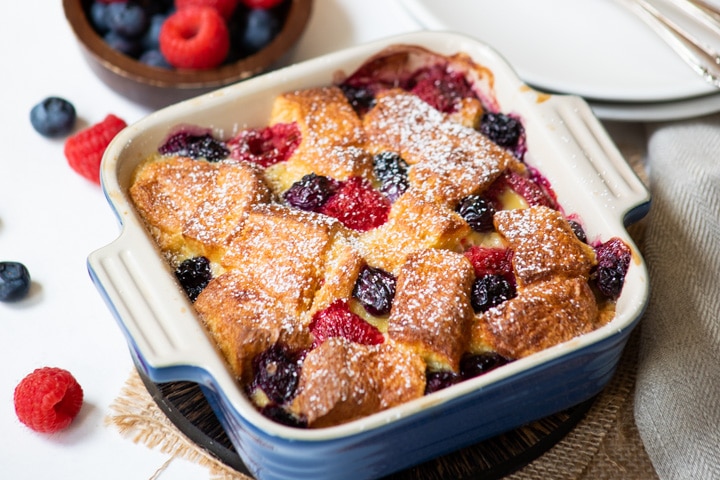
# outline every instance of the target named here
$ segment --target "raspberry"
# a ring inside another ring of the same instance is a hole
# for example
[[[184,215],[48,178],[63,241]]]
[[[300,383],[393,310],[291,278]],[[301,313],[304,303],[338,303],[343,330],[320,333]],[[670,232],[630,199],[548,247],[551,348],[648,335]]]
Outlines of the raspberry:
[[[100,166],[103,154],[114,137],[127,126],[126,122],[113,114],[108,114],[104,120],[83,130],[69,137],[65,142],[64,153],[71,168],[90,181],[100,184]]]
[[[37,432],[52,433],[67,428],[80,411],[83,401],[83,390],[71,373],[64,369],[52,367],[43,367],[36,370],[26,376],[16,387],[14,393],[14,403],[17,416],[21,422]]]
[[[244,130],[227,142],[231,152],[230,155],[233,159],[255,163],[263,167],[267,167],[286,160],[290,157],[300,143],[301,137],[299,129],[295,123],[286,124],[280,123],[269,127]]]
[[[350,311],[347,301],[342,298],[333,302],[330,306],[323,310],[317,312],[313,317],[309,327],[314,337],[313,347],[316,347],[323,343],[326,339],[334,337],[342,337],[353,342],[368,345],[374,345],[384,343],[384,336],[378,329],[364,320],[356,314]]]
[[[228,54],[230,47],[229,32],[224,19],[214,8],[205,6],[189,6],[170,15],[162,26],[159,39],[160,50],[170,64],[176,68],[199,69],[210,69],[218,66],[223,63]]]
[[[353,177],[342,184],[336,193],[328,199],[319,212],[335,218],[349,228],[361,231],[366,231],[382,225],[387,219],[390,208],[390,201],[371,186],[369,181],[361,177]]]
[[[557,209],[557,205],[553,193],[543,188],[546,182],[541,178],[531,178],[523,176],[513,171],[505,171],[491,186],[485,196],[494,202],[496,209],[500,209],[499,200],[498,196],[505,188],[509,188],[521,196],[522,196],[529,206],[545,206],[553,209]]]
[[[250,8],[265,9],[273,8],[283,2],[283,0],[241,0],[246,6]]]
[[[444,113],[451,113],[457,110],[460,101],[464,98],[471,98],[475,96],[466,78],[462,75],[456,72],[448,72],[444,66],[436,66],[420,70],[413,80],[415,85],[409,90],[436,109]]]
[[[202,7],[205,6],[214,8],[226,20],[230,18],[235,10],[240,0],[175,0],[175,6],[177,10],[182,10],[189,7],[196,6]]]
[[[465,255],[473,266],[477,279],[486,275],[495,274],[502,275],[509,279],[514,277],[512,263],[513,251],[508,249],[496,248],[491,248],[479,246],[473,246],[465,252]]]

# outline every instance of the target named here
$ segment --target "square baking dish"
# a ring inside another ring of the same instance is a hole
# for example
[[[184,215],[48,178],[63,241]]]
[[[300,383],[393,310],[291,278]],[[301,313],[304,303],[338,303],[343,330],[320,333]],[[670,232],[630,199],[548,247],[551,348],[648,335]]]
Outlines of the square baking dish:
[[[257,478],[268,479],[378,478],[477,442],[583,402],[600,392],[613,375],[629,334],[640,319],[648,299],[649,287],[645,264],[625,227],[647,214],[651,197],[582,98],[543,93],[523,84],[502,57],[489,46],[467,37],[446,32],[417,32],[362,45],[281,69],[157,111],[119,133],[106,152],[101,169],[102,187],[122,227],[116,241],[90,254],[88,261],[89,274],[117,320],[136,364],[155,383],[186,380],[199,384],[244,463]],[[176,125],[187,124],[208,128],[222,138],[248,126],[265,126],[274,97],[286,91],[330,84],[342,74],[350,74],[368,59],[390,46],[416,45],[444,55],[463,52],[492,72],[494,81],[484,86],[487,98],[496,100],[501,112],[511,112],[522,118],[527,140],[526,163],[538,169],[549,180],[564,210],[581,217],[589,239],[619,237],[632,248],[633,256],[613,320],[595,331],[510,363],[481,376],[350,423],[320,429],[299,429],[283,426],[262,416],[240,389],[128,197],[133,170],[156,149]]]

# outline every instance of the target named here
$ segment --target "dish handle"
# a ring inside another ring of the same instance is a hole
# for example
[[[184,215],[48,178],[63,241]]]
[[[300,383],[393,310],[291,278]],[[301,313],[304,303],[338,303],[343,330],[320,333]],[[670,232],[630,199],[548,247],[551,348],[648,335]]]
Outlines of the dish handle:
[[[577,161],[573,168],[577,170],[584,192],[593,197],[592,203],[604,206],[617,214],[625,227],[642,219],[649,212],[651,196],[648,189],[627,161],[585,100],[580,97],[568,95],[554,95],[556,102],[549,102],[552,129],[558,132],[572,152]],[[571,187],[577,192],[577,184]]]
[[[109,306],[127,339],[140,366],[154,382],[164,382],[178,380],[192,380],[202,384],[207,372],[221,372],[225,370],[219,355],[210,342],[205,340],[207,333],[202,327],[186,294],[179,286],[164,259],[142,233],[140,228],[125,228],[120,236],[113,242],[89,255],[87,263],[91,278]],[[186,369],[188,364],[198,368]]]

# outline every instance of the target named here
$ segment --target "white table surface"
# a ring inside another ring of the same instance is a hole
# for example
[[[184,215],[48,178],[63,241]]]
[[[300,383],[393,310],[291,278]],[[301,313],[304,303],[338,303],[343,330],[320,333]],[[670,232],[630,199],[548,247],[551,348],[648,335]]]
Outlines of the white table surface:
[[[201,479],[210,477],[206,469],[177,458],[157,477],[153,476],[171,457],[134,443],[103,423],[133,367],[123,335],[87,274],[86,259],[90,252],[114,240],[120,229],[99,187],[81,178],[69,168],[63,154],[63,140],[47,140],[36,133],[29,123],[30,108],[49,95],[63,96],[75,104],[80,122],[85,125],[96,123],[112,112],[131,124],[150,112],[116,94],[95,77],[83,59],[63,14],[60,1],[21,0],[6,3],[0,34],[0,44],[3,78],[0,90],[0,146],[0,260],[20,261],[29,268],[33,282],[29,298],[18,303],[0,303],[0,440],[0,477],[13,480],[54,478],[91,479]],[[318,0],[308,29],[292,59],[301,60],[369,40],[420,29],[397,2],[384,0]],[[72,372],[84,389],[85,401],[79,416],[67,430],[51,435],[35,433],[18,422],[13,409],[13,389],[26,374],[41,366],[62,367]]]

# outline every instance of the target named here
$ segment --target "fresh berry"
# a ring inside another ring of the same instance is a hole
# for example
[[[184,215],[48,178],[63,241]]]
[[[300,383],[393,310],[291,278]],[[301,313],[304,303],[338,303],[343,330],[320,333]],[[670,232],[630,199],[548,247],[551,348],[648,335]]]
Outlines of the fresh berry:
[[[368,345],[372,345],[379,344],[384,342],[384,336],[376,327],[370,324],[354,313],[350,311],[347,301],[342,299],[335,301],[328,307],[315,313],[309,326],[314,338],[313,347],[319,346],[326,340],[333,337],[342,337],[353,342]]]
[[[415,84],[410,88],[410,92],[418,96],[436,109],[444,113],[451,113],[457,110],[462,99],[475,97],[471,87],[465,76],[457,72],[448,71],[445,66],[439,65],[419,70],[411,82]]]
[[[507,187],[522,197],[529,206],[545,206],[549,208],[557,209],[557,204],[552,193],[548,192],[537,182],[533,179],[522,175],[514,171],[508,170],[496,179],[485,194],[485,197],[494,203],[496,209],[502,208],[499,196]]]
[[[212,279],[212,274],[210,262],[207,258],[202,256],[185,259],[175,270],[175,276],[191,301],[195,301],[197,297]]]
[[[171,14],[164,23],[161,30],[159,40],[161,51],[170,64],[177,68],[196,69],[212,69],[223,63],[229,51],[230,46],[229,31],[223,18],[216,9],[209,7],[189,6]]]
[[[587,244],[587,236],[582,226],[578,221],[574,220],[567,220],[576,237],[582,242]]]
[[[72,130],[76,121],[76,112],[74,106],[68,101],[59,97],[49,97],[32,107],[30,114],[30,120],[33,127],[40,134],[47,137],[57,137],[69,134]]]
[[[354,86],[344,83],[339,86],[352,107],[358,115],[362,115],[372,108],[375,103],[375,96],[371,90],[367,88],[359,86]]]
[[[100,166],[104,152],[115,136],[127,126],[126,122],[113,114],[108,114],[104,120],[70,136],[66,141],[64,147],[64,153],[71,168],[90,181],[100,184]]]
[[[290,157],[300,143],[301,137],[300,131],[295,123],[279,123],[269,127],[243,130],[235,137],[227,142],[231,151],[230,156],[234,159],[254,163],[263,167],[267,167],[286,160]]]
[[[516,291],[514,286],[502,275],[489,274],[476,279],[473,283],[471,290],[471,303],[475,312],[483,312],[508,300],[516,296]]]
[[[298,181],[293,184],[283,195],[284,200],[290,205],[301,210],[317,212],[336,191],[339,186],[339,182],[331,178],[311,173],[304,176]]]
[[[249,11],[245,17],[245,23],[242,36],[240,42],[240,48],[248,55],[255,53],[267,46],[277,34],[282,26],[277,14],[272,10],[260,8],[254,8]]]
[[[232,15],[240,0],[175,0],[175,5],[178,11],[192,6],[199,7],[205,6],[214,8],[225,20],[229,19]]]
[[[106,17],[105,17],[108,4],[101,1],[102,0],[97,0],[91,4],[89,13],[89,17],[92,25],[96,32],[103,35],[109,31],[109,27],[107,24]]]
[[[277,404],[283,404],[293,398],[299,381],[299,365],[298,356],[283,345],[276,344],[253,358],[253,377],[252,387],[260,388],[271,401]]]
[[[493,217],[495,213],[495,209],[492,203],[480,196],[476,195],[471,195],[461,200],[457,208],[457,211],[473,230],[479,232],[489,232],[494,230]]]
[[[397,152],[386,151],[375,155],[373,159],[373,168],[375,176],[380,182],[380,190],[392,203],[409,188],[408,171],[408,165]]]
[[[264,416],[276,422],[286,426],[298,428],[307,428],[307,422],[297,417],[279,405],[269,404],[259,410]]]
[[[503,275],[514,284],[514,276],[512,263],[513,251],[509,249],[478,246],[471,246],[465,253],[466,259],[467,257],[474,269],[475,275],[478,278],[491,274]]]
[[[596,284],[601,293],[607,297],[615,300],[621,293],[632,256],[630,249],[621,239],[614,237],[595,248],[597,260],[597,265],[594,274]]]
[[[172,67],[165,58],[159,50],[147,50],[141,54],[138,60],[142,63],[153,67],[167,69],[171,69]]]
[[[125,55],[135,58],[142,53],[142,46],[141,39],[129,38],[121,35],[113,31],[109,31],[104,35],[103,39],[109,47]]]
[[[440,371],[426,371],[426,386],[424,394],[426,395],[449,387],[461,381],[463,379],[455,372],[442,370]]]
[[[487,112],[482,115],[480,123],[480,131],[498,145],[505,148],[511,149],[517,147],[524,132],[524,129],[520,121],[508,115],[501,113],[493,113]]]
[[[31,280],[30,275],[26,267],[22,263],[16,262],[6,261],[0,263],[0,301],[7,302],[16,301],[22,299],[28,294],[31,284]]]
[[[272,8],[282,3],[284,0],[241,0],[245,5],[251,8],[263,9],[267,9]]]
[[[155,51],[159,50],[159,38],[162,27],[167,18],[167,15],[160,13],[151,16],[148,27],[141,41],[142,47],[144,51],[143,53],[149,51]]]
[[[163,155],[174,155],[183,156],[195,159],[203,158],[211,162],[216,162],[227,158],[230,153],[230,151],[223,142],[215,138],[209,133],[193,133],[186,131],[181,131],[170,136],[158,149],[159,153]]]
[[[105,22],[109,30],[125,38],[137,38],[141,36],[146,32],[149,23],[149,19],[144,9],[136,2],[126,2],[110,3],[105,10]]]
[[[388,314],[390,311],[395,293],[396,279],[392,274],[379,268],[365,266],[360,272],[353,289],[353,297],[357,299],[370,314],[380,316]]]
[[[463,379],[468,379],[476,377],[509,363],[509,360],[495,352],[484,352],[479,354],[466,354],[461,358],[460,367],[460,373]]]
[[[383,195],[372,187],[369,181],[361,177],[352,177],[343,183],[335,194],[329,198],[321,210],[322,213],[340,220],[346,227],[361,231],[366,231],[377,227],[386,222],[389,213],[390,203]]]
[[[83,401],[83,390],[71,373],[63,369],[52,367],[43,367],[34,371],[21,380],[14,390],[14,405],[18,419],[24,424],[33,430],[44,433],[52,433],[67,428],[80,411]]]

